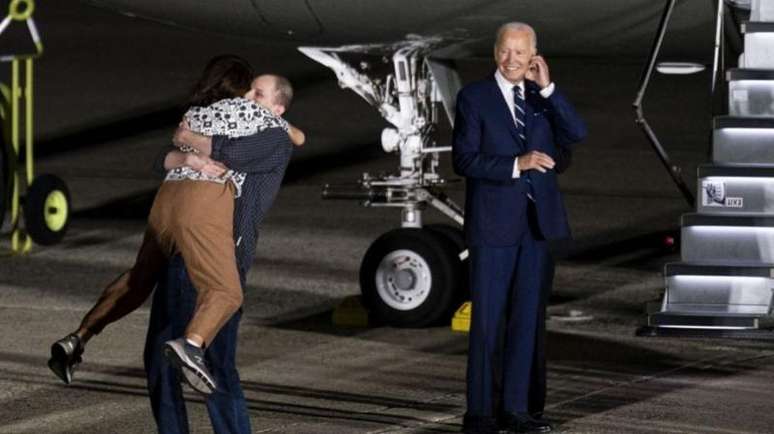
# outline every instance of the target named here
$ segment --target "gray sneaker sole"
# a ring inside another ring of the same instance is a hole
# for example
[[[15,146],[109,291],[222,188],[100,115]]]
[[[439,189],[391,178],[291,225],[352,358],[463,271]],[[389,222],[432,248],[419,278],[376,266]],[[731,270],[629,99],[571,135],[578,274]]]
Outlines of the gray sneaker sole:
[[[182,373],[184,378],[191,388],[200,393],[206,395],[212,394],[216,388],[215,383],[208,378],[208,374],[197,368],[193,362],[190,362],[184,350],[178,343],[173,341],[165,343],[163,351],[165,358],[177,369]]]

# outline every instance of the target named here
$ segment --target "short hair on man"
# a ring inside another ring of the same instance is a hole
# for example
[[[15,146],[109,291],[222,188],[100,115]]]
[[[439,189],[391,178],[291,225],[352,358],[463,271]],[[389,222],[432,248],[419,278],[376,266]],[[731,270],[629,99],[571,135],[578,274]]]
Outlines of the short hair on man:
[[[275,78],[275,93],[274,97],[276,103],[283,106],[287,111],[290,106],[294,95],[294,91],[292,85],[289,80],[285,77],[280,75],[270,74],[269,75]]]
[[[498,47],[501,41],[504,34],[509,31],[522,31],[527,32],[531,35],[532,43],[533,48],[537,49],[537,36],[535,31],[533,27],[526,23],[515,21],[513,22],[509,22],[504,24],[499,27],[496,34],[495,45],[495,49]]]

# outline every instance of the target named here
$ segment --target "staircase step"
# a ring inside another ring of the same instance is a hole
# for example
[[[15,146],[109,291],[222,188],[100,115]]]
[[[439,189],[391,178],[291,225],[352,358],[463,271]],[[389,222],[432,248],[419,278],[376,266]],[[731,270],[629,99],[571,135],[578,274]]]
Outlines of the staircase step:
[[[691,276],[721,276],[732,277],[736,276],[743,277],[755,277],[770,278],[774,279],[774,263],[770,264],[736,265],[730,265],[720,262],[696,262],[692,263],[680,262],[665,263],[664,270],[664,275],[667,277],[680,275]]]
[[[774,167],[755,167],[703,165],[698,168],[697,184],[700,198],[697,202],[697,212],[705,214],[745,214],[768,215],[774,216]]]
[[[726,72],[726,77],[727,81],[745,81],[749,80],[756,81],[763,81],[774,80],[774,68],[765,68],[761,69],[753,68],[729,68]]]
[[[774,287],[774,266],[733,266],[713,264],[697,264],[675,263],[665,265],[666,290],[661,310],[663,312],[689,312],[693,314],[712,315],[723,314],[766,315],[770,312]]]
[[[706,315],[676,312],[660,312],[648,316],[648,325],[654,327],[695,328],[724,329],[754,329],[758,327],[758,317],[746,315]]]
[[[713,124],[713,162],[718,165],[774,166],[774,118],[751,118],[724,116],[714,117]]]
[[[741,30],[745,35],[757,33],[774,33],[774,22],[764,21],[746,21],[741,24]]]
[[[741,165],[731,166],[705,164],[698,166],[697,173],[699,177],[715,177],[754,178],[769,178],[774,177],[774,167],[746,166],[739,166]]]
[[[752,0],[751,9],[751,15],[750,20],[753,21],[774,22],[774,3],[769,0]]]
[[[744,34],[744,47],[745,55],[744,57],[745,67],[750,68],[774,68],[774,23],[770,22],[757,22],[752,21],[743,23],[741,29]]]
[[[757,328],[753,329],[727,329],[705,328],[691,328],[665,327],[660,327],[642,326],[635,331],[637,337],[666,337],[689,338],[716,339],[720,338],[733,339],[740,339],[762,341],[774,341],[774,330]]]
[[[729,83],[729,115],[733,116],[754,117],[774,117],[774,69],[747,69],[734,68],[727,71],[726,76]],[[769,68],[774,68],[774,39],[772,39],[772,58],[768,60],[773,64]],[[745,62],[749,67],[749,53],[745,53]]]
[[[774,217],[758,216],[738,216],[703,214],[684,214],[682,218],[681,241],[681,258],[683,262],[724,262],[730,265],[756,265],[774,263]]]

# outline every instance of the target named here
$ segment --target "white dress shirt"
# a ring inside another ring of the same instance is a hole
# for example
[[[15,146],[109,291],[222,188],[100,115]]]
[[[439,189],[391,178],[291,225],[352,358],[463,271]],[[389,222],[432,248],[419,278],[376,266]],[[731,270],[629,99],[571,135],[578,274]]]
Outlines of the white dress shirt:
[[[515,103],[513,89],[514,85],[519,86],[523,95],[526,97],[524,84],[523,80],[517,83],[513,83],[509,81],[501,74],[499,70],[496,70],[495,75],[495,79],[508,107],[513,119],[514,123],[516,123],[515,112]],[[545,98],[549,97],[553,94],[555,87],[554,83],[552,82],[547,86],[539,91],[540,95]],[[520,178],[520,171],[518,168],[518,157],[515,158],[512,178]]]

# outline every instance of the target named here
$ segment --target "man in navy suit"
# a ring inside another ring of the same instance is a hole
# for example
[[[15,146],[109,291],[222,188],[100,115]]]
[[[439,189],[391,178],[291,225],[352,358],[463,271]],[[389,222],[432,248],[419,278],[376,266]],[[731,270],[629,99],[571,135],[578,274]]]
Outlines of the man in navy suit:
[[[510,432],[549,432],[553,428],[542,417],[546,391],[544,342],[546,301],[553,279],[553,261],[546,242],[569,237],[570,231],[557,181],[557,174],[569,166],[572,144],[584,139],[587,130],[584,123],[550,78],[547,63],[537,52],[536,34],[528,24],[508,22],[498,30],[494,51],[497,68],[491,76],[465,86],[458,95],[453,140],[453,160],[455,172],[466,178],[465,233],[470,252],[472,303],[473,307],[469,346],[467,381],[467,408],[462,431],[470,433],[494,433],[503,428]]]

